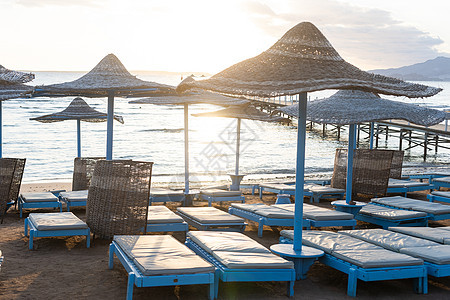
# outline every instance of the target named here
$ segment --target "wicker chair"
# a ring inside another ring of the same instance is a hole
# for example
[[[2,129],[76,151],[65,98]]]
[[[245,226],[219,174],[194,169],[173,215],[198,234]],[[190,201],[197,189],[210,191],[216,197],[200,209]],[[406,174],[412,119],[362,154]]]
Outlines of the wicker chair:
[[[363,149],[355,149],[353,163],[352,199],[356,199],[357,195],[364,195],[380,197],[386,195],[394,152],[393,150]],[[336,188],[346,188],[346,169],[347,153],[346,149],[337,149],[335,160],[335,168],[332,179],[332,186]]]
[[[404,155],[404,151],[402,150],[386,150],[389,151],[393,151],[393,155],[391,168],[390,173],[390,178],[397,179],[401,179],[402,177],[402,168]]]
[[[17,160],[8,158],[1,158],[0,161],[0,207],[1,223],[3,223],[3,219],[9,204],[11,201],[11,189],[13,182],[15,178],[15,172]],[[20,188],[20,183],[19,186]]]
[[[95,167],[97,161],[106,159],[103,157],[76,157],[74,160],[74,168],[72,186],[72,191],[84,190],[88,190]]]
[[[110,239],[115,235],[125,235],[145,233],[147,220],[151,180],[152,162],[141,162],[126,160],[114,160],[110,161],[102,160],[98,160],[89,189],[88,196],[86,213],[87,223],[94,235],[100,238]]]

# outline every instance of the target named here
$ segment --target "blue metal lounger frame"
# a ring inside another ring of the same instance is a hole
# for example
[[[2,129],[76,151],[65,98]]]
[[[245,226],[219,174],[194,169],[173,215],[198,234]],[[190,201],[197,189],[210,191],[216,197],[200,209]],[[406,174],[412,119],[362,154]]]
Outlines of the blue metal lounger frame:
[[[258,237],[262,237],[263,233],[263,229],[264,225],[269,226],[283,226],[294,227],[294,219],[269,218],[259,215],[255,213],[233,207],[230,207],[228,210],[229,213],[258,223]],[[310,229],[310,224],[309,220],[303,219],[303,227]]]
[[[427,213],[428,220],[436,221],[441,220],[445,220],[450,219],[450,213],[435,215],[437,214]],[[401,210],[411,211],[413,210],[410,210],[393,206],[385,205],[383,205],[379,203],[374,203],[374,204],[385,207]],[[424,225],[422,226],[426,226],[428,225]],[[419,226],[418,224],[417,226]]]
[[[442,202],[450,203],[450,197],[445,197],[437,195],[432,194],[428,194],[427,197],[427,199],[431,202],[437,201]]]
[[[114,241],[110,244],[109,251],[109,263],[108,265],[109,269],[113,269],[114,255],[115,253],[118,258],[127,272],[128,274],[127,292],[126,299],[131,300],[133,296],[133,290],[135,284],[138,287],[176,286],[179,285],[209,284],[209,299],[214,299],[215,283],[214,273],[181,274],[175,275],[158,275],[144,276],[127,255],[123,251],[117,243]]]
[[[185,214],[180,211],[175,212],[180,216],[190,225],[198,229],[198,230],[207,231],[231,231],[244,232],[247,225],[248,224],[244,222],[240,223],[201,223],[198,221]]]
[[[436,187],[432,184],[428,184],[430,185],[423,186],[399,187],[388,187],[387,192],[387,194],[396,193],[403,193],[405,198],[406,196],[407,198],[407,193],[410,192],[421,191],[430,190],[430,191],[434,189]]]
[[[18,200],[18,205],[20,214],[20,218],[22,218],[23,214],[23,209],[28,208],[59,208],[61,213],[62,211],[62,204],[59,198],[59,193],[64,191],[66,190],[60,190],[56,191],[51,191],[51,193],[55,195],[58,198],[57,201],[45,202],[25,202],[20,194]]]
[[[433,180],[432,182],[434,186],[434,189],[438,190],[442,187],[446,188],[450,188],[450,182],[445,182],[437,181]]]
[[[428,226],[428,216],[421,217],[411,218],[396,220],[391,220],[383,218],[376,217],[359,213],[355,214],[355,219],[361,221],[378,225],[383,227],[383,229],[388,229],[388,227],[404,226],[405,227],[415,227]]]
[[[345,190],[344,192],[335,192],[317,193],[305,190],[304,192],[304,196],[306,197],[310,197],[310,203],[316,202],[317,204],[321,199],[334,198],[343,198],[345,194]],[[259,196],[261,200],[263,196],[263,191],[272,192],[272,193],[281,194],[287,194],[293,196],[295,196],[295,186],[293,186],[293,190],[291,189],[279,189],[261,186],[259,186]]]
[[[178,223],[169,223],[151,224],[147,224],[146,227],[146,232],[180,232],[187,232],[189,229],[188,224],[185,222],[180,222]]]
[[[70,236],[86,236],[86,240],[87,248],[91,247],[90,246],[90,231],[89,227],[82,229],[70,229],[48,230],[38,230],[33,223],[33,222],[28,219],[30,218],[26,218],[24,222],[24,232],[25,236],[29,236],[29,249],[32,250],[33,248],[33,244],[34,238],[41,237],[49,237]],[[29,235],[28,233],[29,230]]]
[[[82,207],[87,205],[87,201],[70,201],[66,198],[59,195],[58,197],[60,201],[65,203],[67,207],[67,211],[70,212],[70,207]]]
[[[356,297],[357,281],[359,279],[367,282],[372,281],[392,280],[414,278],[414,292],[419,293],[428,294],[427,268],[425,265],[413,266],[404,266],[388,268],[373,268],[365,269],[335,257],[326,253],[317,260],[322,263],[347,274],[348,274],[347,296]],[[291,244],[293,243],[292,239],[284,237],[280,237],[280,243],[287,243]]]
[[[232,201],[240,201],[241,203],[245,203],[245,197],[241,195],[242,196],[215,196],[205,195],[201,193],[200,192],[199,198],[200,196],[200,199],[208,201],[208,206],[211,207],[213,202]]]
[[[167,202],[182,202],[182,205],[185,206],[185,196],[183,195],[174,195],[166,196],[168,195],[160,196],[154,196],[150,195],[149,201],[149,205],[152,205],[152,203],[161,202],[162,202],[165,204]]]
[[[294,285],[296,276],[294,269],[230,269],[226,267],[189,238],[187,238],[185,244],[192,250],[216,267],[215,280],[215,288],[214,295],[216,299],[218,297],[219,279],[225,282],[248,282],[271,281],[287,281],[288,283],[287,293],[290,297],[294,296]]]

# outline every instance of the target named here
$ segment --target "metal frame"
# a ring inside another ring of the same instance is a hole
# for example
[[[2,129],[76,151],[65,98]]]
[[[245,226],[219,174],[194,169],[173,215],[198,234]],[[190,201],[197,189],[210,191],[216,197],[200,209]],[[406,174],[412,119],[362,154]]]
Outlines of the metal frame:
[[[434,184],[434,189],[438,190],[442,187],[446,188],[450,188],[450,182],[444,182],[440,181],[432,180],[433,186]]]
[[[398,220],[391,220],[383,218],[358,213],[354,216],[356,220],[362,221],[378,225],[383,227],[383,229],[388,229],[388,227],[404,226],[405,227],[415,227],[428,226],[428,216],[402,219]]]
[[[428,193],[427,198],[430,202],[438,201],[443,202],[450,203],[450,197],[438,196],[439,195],[429,194]]]
[[[345,191],[341,192],[322,192],[320,193],[308,191],[304,190],[304,196],[309,197],[310,197],[310,203],[316,202],[317,204],[321,199],[334,198],[343,198],[345,194]],[[281,194],[287,194],[293,196],[295,195],[295,186],[292,187],[292,189],[280,189],[272,188],[268,187],[258,186],[260,200],[263,196],[263,191],[272,192],[272,193]],[[252,195],[254,194],[252,189]],[[323,182],[321,181],[316,181],[319,182]],[[305,183],[307,182],[306,180]]]
[[[212,231],[233,231],[244,232],[245,228],[248,224],[244,222],[238,223],[235,222],[231,223],[224,222],[222,223],[201,223],[198,221],[194,219],[189,215],[187,215],[180,211],[175,212],[182,217],[188,224],[200,230],[205,231],[211,230]]]
[[[90,248],[90,231],[89,227],[82,229],[68,229],[46,230],[38,230],[30,219],[27,217],[24,223],[24,233],[26,237],[29,236],[29,249],[32,250],[33,248],[33,244],[34,238],[41,237],[49,237],[70,236],[75,236],[86,235],[86,240],[87,248]],[[29,235],[28,232],[28,226],[29,228]]]
[[[176,232],[180,231],[181,232],[185,232],[189,231],[188,223],[184,222],[180,222],[178,223],[169,223],[151,224],[147,224],[146,227],[146,231],[147,233],[152,232]]]
[[[288,281],[287,293],[290,297],[294,296],[295,270],[293,269],[229,269],[222,264],[210,254],[208,253],[193,241],[187,237],[186,244],[189,248],[216,267],[214,298],[218,297],[219,279],[224,282],[250,282],[273,281]]]
[[[427,212],[423,212],[427,214],[427,215],[428,220],[436,221],[441,220],[445,220],[450,219],[450,213],[436,215],[436,214],[429,213]],[[407,209],[395,206],[378,203],[373,203],[372,201],[372,204],[399,210],[414,211],[422,212],[423,211]],[[416,199],[411,199],[414,200]]]
[[[389,187],[387,188],[387,192],[388,194],[393,193],[403,193],[405,198],[406,197],[408,192],[422,191],[427,190],[431,190],[435,189],[435,186],[433,184],[429,184],[429,185],[416,186],[408,187],[407,186],[401,187]]]
[[[61,213],[62,211],[62,204],[57,195],[57,200],[49,202],[25,202],[21,195],[20,195],[18,199],[18,206],[20,214],[19,215],[21,219],[23,215],[23,209],[28,208],[59,208]]]
[[[135,284],[138,287],[174,286],[180,285],[209,284],[209,299],[214,299],[215,283],[215,277],[213,272],[209,273],[186,274],[170,275],[155,275],[147,276],[143,275],[128,256],[123,251],[118,244],[114,241],[109,245],[109,261],[108,265],[109,269],[113,269],[114,255],[115,254],[124,267],[128,274],[127,292],[126,299],[131,300],[133,296],[133,289]]]
[[[215,196],[205,195],[201,193],[200,194],[199,196],[201,200],[209,201],[208,202],[208,206],[210,207],[212,206],[212,202],[232,201],[240,201],[243,203],[245,203],[245,197],[241,195],[242,196]]]

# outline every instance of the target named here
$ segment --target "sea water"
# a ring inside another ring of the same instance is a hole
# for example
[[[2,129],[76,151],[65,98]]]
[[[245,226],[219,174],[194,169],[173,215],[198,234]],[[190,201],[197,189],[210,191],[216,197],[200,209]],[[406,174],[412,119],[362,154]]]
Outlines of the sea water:
[[[77,153],[77,128],[75,120],[52,123],[41,123],[29,119],[60,111],[66,108],[74,97],[51,98],[41,97],[28,99],[14,99],[3,102],[3,157],[27,158],[23,182],[55,181],[70,181],[73,170],[73,160]],[[115,114],[123,116],[125,124],[114,122],[113,159],[129,159],[154,162],[153,175],[153,182],[175,182],[182,183],[184,179],[184,115],[183,106],[162,106],[143,104],[129,104],[130,99],[115,97]],[[190,178],[192,182],[204,181],[213,182],[228,179],[227,173],[235,173],[236,126],[236,119],[195,117],[190,114],[217,110],[221,107],[203,104],[189,105],[189,130]],[[295,174],[297,130],[295,126],[287,126],[247,120],[242,120],[241,131],[240,174],[248,174],[246,178],[252,179],[281,177]],[[322,137],[316,132],[307,132],[305,172],[307,176],[331,176],[336,148],[347,147],[347,139],[345,131],[341,133],[342,140],[338,141],[332,137]],[[88,157],[106,156],[106,122],[100,123],[81,122],[82,142],[82,156]],[[440,109],[450,109],[450,82],[423,82],[423,84],[440,87],[444,89],[441,93],[433,97],[421,99],[411,99],[395,97],[385,97],[392,99]],[[35,72],[36,78],[31,84],[36,85],[57,83],[74,80],[81,76],[86,72]],[[176,86],[181,81],[181,73],[132,72],[142,79]],[[448,164],[450,160],[450,151],[440,149],[436,155],[432,150],[427,158],[427,164]],[[411,165],[423,165],[423,148],[417,147],[406,152],[405,163]],[[84,98],[88,104],[99,111],[106,112],[106,98]],[[308,94],[310,99],[328,97],[336,91],[322,91]],[[380,146],[392,149],[398,149],[398,139],[391,138],[386,144],[383,140]],[[368,147],[363,140],[361,147]]]

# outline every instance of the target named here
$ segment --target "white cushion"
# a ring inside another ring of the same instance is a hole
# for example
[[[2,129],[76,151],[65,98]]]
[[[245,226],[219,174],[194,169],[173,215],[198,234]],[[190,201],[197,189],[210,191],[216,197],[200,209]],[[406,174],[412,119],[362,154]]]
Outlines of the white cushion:
[[[433,181],[436,181],[446,183],[450,183],[450,176],[446,177],[434,178]]]
[[[450,245],[434,245],[436,246],[416,247],[411,247],[401,248],[400,252],[422,259],[425,261],[441,265],[446,264],[450,264]]]
[[[437,242],[443,244],[450,244],[450,231],[439,228],[427,227],[388,227],[389,230],[425,239]]]
[[[438,203],[407,198],[399,196],[395,196],[397,197],[393,197],[375,198],[370,201],[377,203],[387,205],[404,209],[414,210],[437,215],[450,213],[450,206]]]
[[[433,191],[431,194],[438,196],[450,198],[450,191]]]
[[[34,202],[56,202],[59,200],[58,199],[55,195],[50,192],[35,192],[31,193],[22,193],[21,196],[24,201],[25,202],[29,203]]]
[[[88,195],[88,190],[81,190],[77,191],[61,192],[60,195],[61,197],[70,202],[85,201],[87,201]]]
[[[408,187],[409,187],[428,186],[429,184],[428,183],[415,181],[405,180],[395,179],[389,178],[388,187],[389,188]]]
[[[58,213],[30,213],[28,218],[38,230],[42,231],[55,230],[78,229],[85,229],[89,227],[82,221],[76,216],[71,212],[60,212]]]
[[[376,268],[397,267],[401,266],[422,265],[423,263],[422,259],[415,258],[408,255],[398,253],[384,249],[365,249],[363,250],[337,250],[333,252],[333,256],[363,268]]]
[[[234,207],[248,211],[263,216],[263,217],[279,219],[292,219],[294,218],[294,214],[293,212],[278,208],[273,206],[269,206],[264,204],[232,204],[232,207]]]
[[[209,196],[218,197],[227,197],[242,196],[242,193],[239,191],[229,191],[218,189],[207,189],[205,190],[201,190],[201,194]]]
[[[197,221],[202,224],[216,224],[221,223],[219,224],[232,223],[244,223],[243,219],[213,207],[178,207],[177,210],[183,214]]]
[[[303,203],[303,218],[308,219],[319,221],[340,220],[350,220],[354,218],[353,214],[348,213],[344,212],[340,212],[335,210],[324,208],[317,206],[309,204]],[[276,204],[271,206],[273,207],[280,208],[288,211],[295,212],[295,204]]]
[[[228,268],[233,269],[292,269],[294,266],[293,262],[284,259],[271,253],[248,253],[248,252],[236,254],[236,252],[218,251],[214,251],[213,256],[224,265]]]
[[[148,210],[147,223],[148,224],[155,224],[176,223],[183,223],[184,221],[181,217],[177,215],[165,206],[161,205],[157,205],[155,206],[149,206]]]
[[[324,186],[316,184],[305,184],[304,186],[304,190],[316,194],[338,193],[345,193],[345,189],[339,189],[328,186]]]
[[[259,184],[260,187],[268,188],[278,190],[282,190],[295,191],[295,185],[289,185],[281,183],[268,183],[264,184]]]
[[[141,272],[145,275],[164,275],[187,274],[214,272],[214,267],[185,246],[169,235],[140,235],[138,236],[114,236],[114,240],[120,247],[132,260]]]
[[[375,217],[382,218],[390,220],[400,220],[412,218],[426,217],[427,215],[426,213],[422,212],[404,210],[386,207],[374,204],[369,203],[362,208],[359,212],[359,214],[363,214]]]

